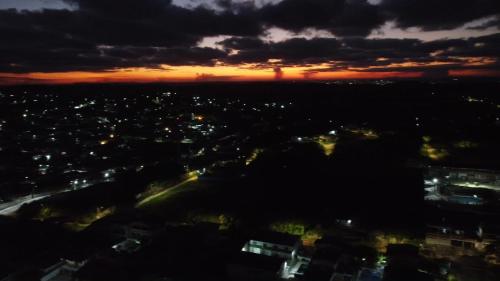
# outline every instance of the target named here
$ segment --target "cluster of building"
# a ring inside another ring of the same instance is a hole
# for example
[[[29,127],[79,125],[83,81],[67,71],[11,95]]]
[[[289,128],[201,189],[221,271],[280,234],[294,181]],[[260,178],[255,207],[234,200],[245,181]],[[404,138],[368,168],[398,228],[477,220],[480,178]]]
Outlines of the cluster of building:
[[[494,170],[433,166],[429,166],[425,175],[426,200],[433,209],[432,214],[426,221],[427,227],[425,234],[425,238],[422,249],[426,256],[438,259],[446,259],[452,261],[458,261],[464,257],[476,258],[487,265],[498,265],[500,260],[500,229],[498,225],[499,214],[497,210],[500,196],[500,172]]]
[[[500,172],[492,170],[463,168],[443,167],[429,166],[425,177],[426,199],[430,201],[437,201],[441,200],[453,203],[467,205],[484,205],[488,200],[487,195],[500,193]]]
[[[0,187],[0,211],[11,206],[12,202],[28,196],[34,199],[57,193],[85,188],[96,184],[112,182],[122,174],[167,162],[176,164],[188,171],[204,167],[219,160],[242,160],[253,148],[245,146],[244,136],[237,133],[241,129],[238,120],[226,120],[224,114],[280,109],[281,104],[271,103],[247,104],[237,98],[223,99],[187,95],[182,96],[172,92],[161,92],[145,95],[118,94],[100,95],[54,94],[25,92],[13,94],[0,94],[3,114],[0,118],[0,133],[9,137],[0,142],[0,159],[17,159],[13,162],[0,162],[0,173],[3,177]]]

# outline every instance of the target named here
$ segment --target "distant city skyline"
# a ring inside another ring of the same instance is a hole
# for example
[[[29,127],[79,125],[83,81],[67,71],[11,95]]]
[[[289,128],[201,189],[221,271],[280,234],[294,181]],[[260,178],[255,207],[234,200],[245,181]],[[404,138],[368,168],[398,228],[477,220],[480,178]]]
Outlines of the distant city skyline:
[[[235,81],[363,79],[469,77],[500,77],[500,2],[496,0],[452,0],[430,1],[404,0],[263,0],[256,1],[234,0],[147,0],[143,1],[81,0],[5,0],[0,2],[0,32],[2,39],[0,66],[0,84],[98,82],[154,82]]]

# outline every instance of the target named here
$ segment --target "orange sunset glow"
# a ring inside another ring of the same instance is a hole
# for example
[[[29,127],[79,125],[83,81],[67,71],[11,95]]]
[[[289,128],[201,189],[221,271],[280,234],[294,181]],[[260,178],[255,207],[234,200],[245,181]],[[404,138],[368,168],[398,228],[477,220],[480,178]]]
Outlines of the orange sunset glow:
[[[376,68],[330,71],[324,66],[292,67],[282,67],[283,76],[276,80],[274,68],[265,68],[253,69],[248,67],[224,66],[211,67],[195,66],[165,67],[165,69],[131,68],[117,69],[107,71],[93,72],[76,71],[48,73],[40,72],[18,74],[14,73],[0,73],[0,77],[3,77],[2,84],[33,83],[54,84],[91,83],[104,83],[135,82],[139,83],[158,82],[191,82],[214,81],[262,81],[289,80],[324,80],[369,79],[410,78],[419,78],[425,74],[421,71],[400,71],[405,66],[413,67],[418,64],[411,63],[405,64],[395,64],[385,69]],[[466,70],[450,70],[449,75],[453,77],[500,76],[500,71],[496,71],[477,69],[470,69]],[[398,68],[399,71],[390,71],[390,67]],[[438,62],[428,66],[440,65]]]
[[[287,81],[371,79],[428,79],[484,77],[500,77],[500,61],[498,53],[500,46],[500,16],[494,8],[496,4],[475,5],[470,15],[464,1],[454,9],[455,1],[444,0],[436,10],[414,0],[261,0],[257,1],[237,0],[228,1],[210,0],[127,0],[122,4],[109,0],[24,0],[14,1],[0,1],[0,34],[4,34],[2,38],[0,65],[0,84],[52,84],[129,82],[146,83],[150,82],[267,81]],[[450,13],[449,18],[436,12],[444,9]]]

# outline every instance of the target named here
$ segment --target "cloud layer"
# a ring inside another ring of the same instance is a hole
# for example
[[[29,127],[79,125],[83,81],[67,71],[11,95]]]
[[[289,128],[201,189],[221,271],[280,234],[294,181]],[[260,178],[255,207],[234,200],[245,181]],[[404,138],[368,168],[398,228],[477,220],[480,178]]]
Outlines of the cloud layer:
[[[398,28],[418,28],[422,30],[450,30],[475,20],[486,19],[470,29],[498,29],[500,25],[500,0],[449,0],[433,1],[407,0],[382,0],[379,4],[365,0],[288,0],[265,2],[218,0],[202,5],[176,5],[169,0],[65,0],[66,4],[74,9],[45,9],[31,10],[9,9],[0,10],[0,32],[3,42],[0,46],[0,73],[15,73],[82,71],[105,71],[132,67],[161,68],[165,66],[184,66],[241,65],[245,67],[269,67],[277,76],[282,77],[282,67],[295,65],[312,67],[318,71],[352,70],[359,71],[417,71],[433,73],[441,69],[486,69],[497,70],[500,46],[500,34],[460,39],[443,39],[427,42],[408,38],[372,39],[367,37],[388,22],[395,22]],[[262,39],[264,34],[271,28],[278,28],[299,34],[308,30],[322,30],[332,35],[327,37],[291,38],[273,42]],[[205,38],[222,35],[227,38],[210,47],[200,47],[199,43]],[[199,79],[212,77],[203,73]]]

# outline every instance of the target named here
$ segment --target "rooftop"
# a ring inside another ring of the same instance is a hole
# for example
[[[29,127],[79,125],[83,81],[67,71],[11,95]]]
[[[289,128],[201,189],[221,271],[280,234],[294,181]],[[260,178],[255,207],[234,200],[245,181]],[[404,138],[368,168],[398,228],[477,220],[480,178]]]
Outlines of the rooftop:
[[[293,246],[300,240],[300,236],[291,235],[283,233],[275,232],[260,232],[250,237],[251,240],[264,242],[278,244],[282,245]]]
[[[256,268],[278,272],[281,267],[283,262],[281,258],[262,255],[256,254],[248,252],[240,252],[236,257],[229,262],[231,264],[240,265],[248,267]]]

